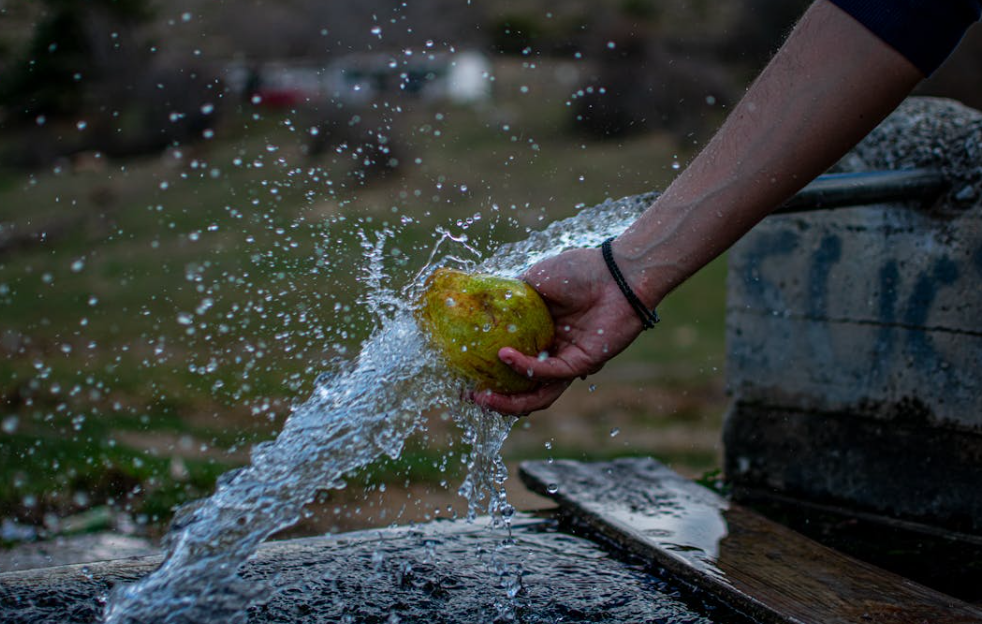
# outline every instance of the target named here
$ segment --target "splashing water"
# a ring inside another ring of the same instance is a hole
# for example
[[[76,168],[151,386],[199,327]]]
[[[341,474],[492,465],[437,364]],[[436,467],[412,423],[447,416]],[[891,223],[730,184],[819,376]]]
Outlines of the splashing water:
[[[343,486],[343,477],[384,455],[397,458],[407,437],[423,424],[423,412],[435,408],[447,409],[464,429],[464,438],[471,446],[467,476],[459,491],[468,501],[468,515],[473,519],[484,499],[495,524],[505,526],[514,510],[506,502],[502,485],[507,474],[499,451],[515,419],[489,414],[459,398],[459,382],[450,379],[414,321],[411,304],[421,279],[397,293],[384,287],[380,252],[385,240],[374,243],[362,242],[370,261],[367,269],[368,303],[380,325],[364,344],[358,357],[335,374],[321,376],[311,397],[293,411],[276,440],[255,446],[249,466],[222,476],[212,497],[180,509],[165,543],[166,557],[159,569],[139,582],[118,588],[110,598],[105,615],[106,623],[153,622],[177,623],[207,621],[245,622],[247,606],[262,600],[268,589],[240,578],[239,570],[265,538],[299,521],[304,506],[321,490]],[[504,245],[481,263],[467,263],[463,268],[515,277],[540,259],[574,248],[598,245],[605,238],[623,231],[653,200],[654,194],[607,202],[558,222],[520,242]]]

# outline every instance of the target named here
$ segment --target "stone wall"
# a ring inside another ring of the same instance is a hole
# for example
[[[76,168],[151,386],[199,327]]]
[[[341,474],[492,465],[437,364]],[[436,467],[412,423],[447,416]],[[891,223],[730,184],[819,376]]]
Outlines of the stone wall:
[[[862,206],[768,217],[735,247],[730,254],[727,315],[728,385],[734,397],[724,433],[727,474],[738,496],[773,496],[833,504],[982,534],[982,113],[945,100],[918,98],[908,101],[838,165],[841,171],[927,167],[942,170],[952,185],[941,201],[928,207],[915,202]]]

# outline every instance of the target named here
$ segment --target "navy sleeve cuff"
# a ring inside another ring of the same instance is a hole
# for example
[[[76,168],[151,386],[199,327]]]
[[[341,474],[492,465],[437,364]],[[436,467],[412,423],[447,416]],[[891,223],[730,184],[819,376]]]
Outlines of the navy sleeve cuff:
[[[931,75],[947,58],[961,40],[968,28],[979,19],[982,12],[982,0],[829,0],[853,17],[882,40],[903,55],[927,76]]]

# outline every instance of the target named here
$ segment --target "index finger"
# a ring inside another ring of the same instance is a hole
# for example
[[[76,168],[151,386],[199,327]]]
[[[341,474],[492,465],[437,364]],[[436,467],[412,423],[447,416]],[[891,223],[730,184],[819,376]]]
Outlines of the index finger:
[[[511,347],[502,347],[498,353],[499,359],[519,374],[534,379],[546,381],[570,380],[590,371],[577,371],[568,361],[552,356],[541,357],[527,355]]]
[[[569,381],[543,385],[532,392],[510,395],[505,395],[486,390],[474,393],[472,397],[475,403],[502,414],[515,415],[526,415],[534,411],[545,409],[558,399],[569,385]]]

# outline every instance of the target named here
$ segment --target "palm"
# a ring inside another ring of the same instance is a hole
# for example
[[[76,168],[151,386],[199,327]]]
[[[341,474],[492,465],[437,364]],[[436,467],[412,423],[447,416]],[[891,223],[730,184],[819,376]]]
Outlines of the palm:
[[[525,413],[546,407],[559,397],[573,379],[597,372],[605,362],[628,346],[641,330],[641,324],[613,282],[597,250],[573,250],[541,262],[528,271],[525,278],[544,298],[555,322],[557,335],[549,358],[541,359],[529,356],[505,347],[498,356],[518,372],[528,372],[543,385],[529,393],[508,396],[482,392],[475,400],[493,409],[507,413]]]

